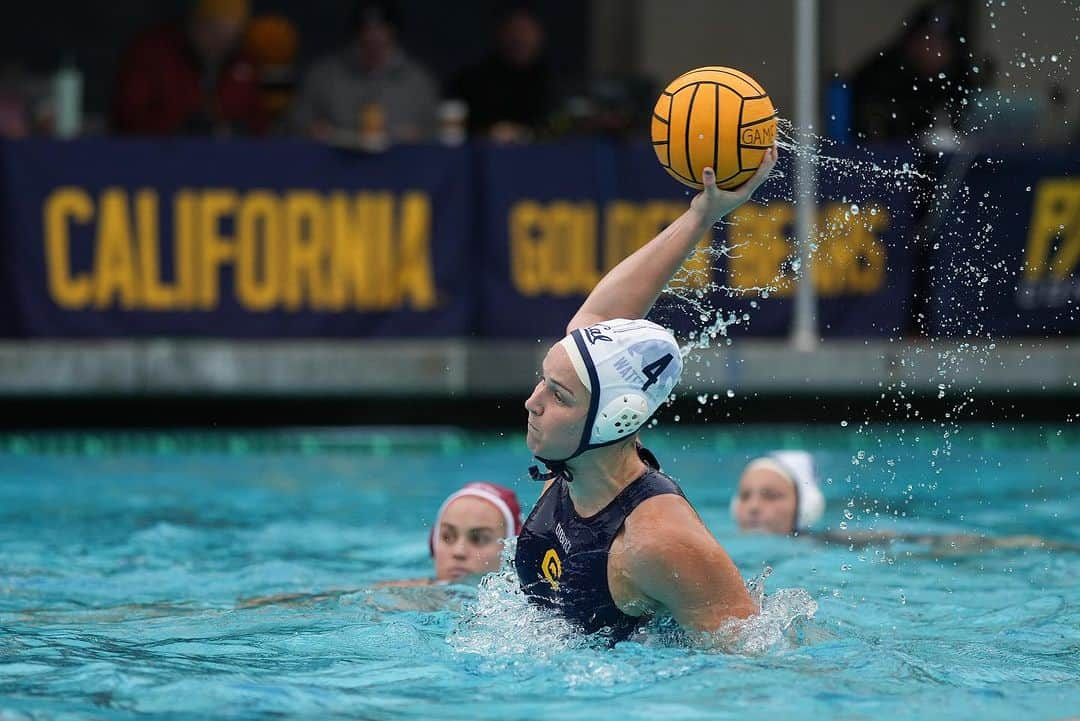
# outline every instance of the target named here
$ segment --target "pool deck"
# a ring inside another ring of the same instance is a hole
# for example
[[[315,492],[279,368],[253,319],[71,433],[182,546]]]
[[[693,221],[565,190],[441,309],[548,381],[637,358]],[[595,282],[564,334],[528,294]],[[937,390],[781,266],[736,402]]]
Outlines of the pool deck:
[[[549,342],[505,342],[454,340],[336,340],[236,341],[159,339],[103,341],[0,341],[0,397],[196,395],[202,396],[261,395],[280,397],[333,396],[360,398],[429,397],[452,398],[514,395],[531,385]],[[858,340],[825,342],[812,352],[801,352],[779,340],[739,340],[730,345],[692,352],[684,372],[682,388],[698,393],[713,393],[872,396],[897,387],[920,395],[970,389],[991,393],[1080,397],[1080,340],[1016,340],[995,342]]]

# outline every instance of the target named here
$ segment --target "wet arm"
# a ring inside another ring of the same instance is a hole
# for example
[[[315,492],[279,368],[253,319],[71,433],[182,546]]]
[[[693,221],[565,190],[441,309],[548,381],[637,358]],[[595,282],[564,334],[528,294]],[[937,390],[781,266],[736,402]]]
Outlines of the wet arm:
[[[660,542],[650,542],[642,546],[631,563],[630,575],[637,590],[655,604],[666,608],[684,628],[700,631],[715,631],[729,620],[746,618],[756,613],[757,609],[733,561],[705,527],[699,524],[686,524],[673,528]]]
[[[704,174],[705,189],[694,198],[689,209],[644,246],[622,261],[602,278],[568,325],[567,332],[612,318],[642,318],[647,314],[663,289],[685,261],[700,239],[716,222],[749,199],[753,193],[767,178],[777,159],[777,152],[774,148],[767,152],[761,166],[752,178],[734,191],[724,191],[717,188],[713,171],[707,168]]]

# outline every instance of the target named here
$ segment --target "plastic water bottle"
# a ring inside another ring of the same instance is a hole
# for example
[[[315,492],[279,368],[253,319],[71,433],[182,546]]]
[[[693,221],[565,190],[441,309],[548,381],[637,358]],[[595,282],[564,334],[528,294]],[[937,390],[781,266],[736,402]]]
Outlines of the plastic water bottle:
[[[55,134],[62,138],[71,138],[76,136],[80,133],[82,120],[81,113],[82,109],[83,75],[76,65],[72,57],[67,56],[53,78],[53,102],[55,114]]]

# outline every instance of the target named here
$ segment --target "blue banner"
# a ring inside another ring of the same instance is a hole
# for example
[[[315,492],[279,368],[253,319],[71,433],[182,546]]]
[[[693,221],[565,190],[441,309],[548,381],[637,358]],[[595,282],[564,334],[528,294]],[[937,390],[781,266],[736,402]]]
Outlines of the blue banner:
[[[606,271],[653,237],[686,210],[693,194],[663,172],[649,146],[586,143],[539,148],[488,148],[480,154],[487,201],[484,293],[479,312],[482,335],[503,337],[559,336],[589,291]],[[816,208],[817,243],[811,263],[818,300],[819,328],[824,337],[894,336],[904,330],[910,305],[913,255],[906,242],[911,219],[912,173],[904,168],[907,152],[896,151],[886,164],[873,157],[829,154],[818,160],[821,204]],[[745,205],[699,242],[699,248],[653,312],[656,319],[687,333],[704,328],[726,335],[779,336],[790,331],[797,263],[793,238],[795,206],[792,200],[790,157],[779,165],[779,174],[758,192],[758,202]]]
[[[0,144],[4,267],[7,272],[11,334],[44,337],[175,336],[262,337],[458,336],[467,333],[470,309],[471,197],[467,154],[441,147],[404,147],[385,154],[368,155],[292,142],[117,141],[85,140],[74,142],[26,141]]]
[[[0,143],[0,335],[19,337],[110,337],[191,336],[239,338],[429,336],[556,337],[602,275],[684,213],[693,194],[664,173],[648,145],[588,141],[519,147],[402,147],[371,155],[291,141],[128,141],[87,139],[73,142],[37,140]],[[1080,272],[1080,156],[978,158],[961,181],[919,264],[930,272],[926,327],[933,336],[1038,335],[1079,332]],[[914,296],[917,175],[904,147],[860,151],[826,148],[815,161],[819,182],[811,263],[820,334],[826,338],[902,336]],[[784,153],[776,178],[708,235],[654,310],[654,318],[685,334],[780,336],[790,332],[796,276],[801,273],[792,242],[796,212],[789,153]]]
[[[980,156],[972,162],[956,192],[956,200],[945,214],[930,260],[932,293],[929,311],[929,330],[933,336],[979,337],[1029,336],[1044,337],[1080,333],[1080,177],[1080,155],[1057,154],[1040,155],[1026,154],[997,158]]]

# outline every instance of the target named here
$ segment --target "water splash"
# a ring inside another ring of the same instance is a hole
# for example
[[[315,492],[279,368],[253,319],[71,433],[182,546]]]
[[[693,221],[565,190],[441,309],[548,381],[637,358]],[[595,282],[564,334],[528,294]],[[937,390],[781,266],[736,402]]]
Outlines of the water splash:
[[[602,646],[602,640],[591,639],[578,633],[569,622],[548,610],[529,602],[522,590],[513,565],[516,538],[505,542],[500,569],[484,577],[480,584],[476,600],[465,604],[459,621],[447,638],[448,643],[456,652],[476,654],[489,658],[500,658],[522,657],[542,662],[570,649]]]
[[[465,605],[460,619],[446,640],[455,652],[479,656],[483,671],[535,671],[536,665],[563,664],[569,651],[590,650],[607,654],[608,638],[602,633],[584,637],[567,621],[550,610],[530,603],[521,590],[512,562],[513,552],[505,550],[502,567],[482,580],[476,601]],[[794,630],[800,621],[813,618],[818,606],[808,592],[800,588],[779,589],[775,594],[765,594],[765,581],[773,570],[766,566],[762,574],[747,582],[747,588],[760,612],[749,619],[730,622],[716,632],[695,632],[682,629],[671,617],[653,619],[631,637],[630,641],[652,647],[672,647],[750,655],[760,655],[779,648],[788,648],[798,643]],[[590,676],[602,674],[592,662]]]

